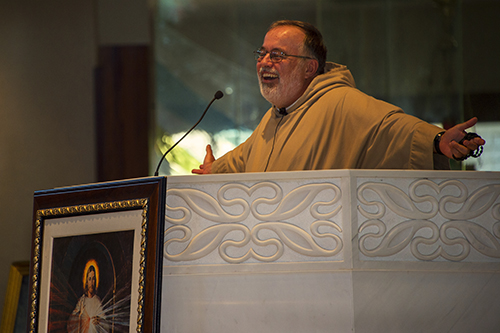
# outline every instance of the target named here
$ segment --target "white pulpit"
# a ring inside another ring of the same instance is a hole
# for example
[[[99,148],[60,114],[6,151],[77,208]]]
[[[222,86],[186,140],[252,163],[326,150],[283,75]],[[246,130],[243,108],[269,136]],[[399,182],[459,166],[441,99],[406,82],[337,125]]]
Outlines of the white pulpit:
[[[233,174],[202,176],[170,176],[167,181],[165,235],[161,314],[161,330],[168,333],[229,332],[298,332],[500,332],[500,172],[356,170],[326,170],[321,171]]]

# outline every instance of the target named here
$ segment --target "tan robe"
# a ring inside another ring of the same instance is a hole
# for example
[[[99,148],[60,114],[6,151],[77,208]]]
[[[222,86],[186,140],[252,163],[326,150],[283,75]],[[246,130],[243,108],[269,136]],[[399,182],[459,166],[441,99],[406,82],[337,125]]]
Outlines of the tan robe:
[[[278,113],[274,107],[267,112],[251,136],[243,143],[214,162],[212,166],[212,173],[279,171],[337,169],[449,169],[449,160],[444,156],[433,154],[433,139],[442,129],[403,112],[400,108],[369,96],[356,89],[350,71],[344,66],[327,62],[327,72],[316,77],[300,99],[288,110],[289,114],[284,117]]]

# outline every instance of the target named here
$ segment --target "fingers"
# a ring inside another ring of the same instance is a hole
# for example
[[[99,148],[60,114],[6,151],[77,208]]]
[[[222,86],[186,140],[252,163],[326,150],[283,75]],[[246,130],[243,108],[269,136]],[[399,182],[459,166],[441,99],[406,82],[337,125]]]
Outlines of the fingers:
[[[469,153],[469,149],[465,146],[460,144],[455,141],[451,141],[450,144],[450,149],[452,153],[453,158],[455,159],[459,159],[465,157]]]
[[[203,164],[199,166],[199,169],[193,169],[192,172],[194,174],[206,174],[207,172],[205,170],[205,164]]]
[[[479,147],[483,146],[486,143],[485,140],[479,137],[477,137],[471,140],[464,140],[461,144],[455,141],[451,141],[449,144],[449,148],[452,154],[452,158],[456,160],[461,161],[471,156],[478,157],[482,154],[482,148]],[[475,151],[481,148],[479,152]]]
[[[215,160],[215,158],[213,154],[212,149],[210,144],[209,143],[206,147],[206,154],[204,160],[204,164],[211,163]]]
[[[483,138],[479,137],[477,137],[472,140],[469,142],[473,142],[475,145],[480,146],[485,145],[486,143],[486,142]]]
[[[202,171],[201,167],[200,165],[200,169],[193,169],[192,172],[194,174],[203,174],[203,169]]]
[[[215,158],[213,154],[212,149],[210,144],[209,143],[206,147],[206,154],[204,158],[203,164],[199,165],[199,169],[193,169],[191,172],[194,174],[210,174],[211,172],[211,168],[212,164],[215,160]]]
[[[478,147],[485,144],[485,140],[481,138],[475,138],[471,140],[464,140],[462,144],[466,147],[472,151],[476,150]]]
[[[476,124],[478,120],[477,117],[473,117],[465,122],[457,125],[456,126],[460,131],[464,131],[469,128],[475,125]]]

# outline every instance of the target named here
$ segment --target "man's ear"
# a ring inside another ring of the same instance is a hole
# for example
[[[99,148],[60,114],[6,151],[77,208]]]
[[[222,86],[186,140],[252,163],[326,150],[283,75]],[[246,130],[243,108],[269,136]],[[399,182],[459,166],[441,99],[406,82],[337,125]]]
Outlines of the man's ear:
[[[313,60],[308,60],[308,62],[306,70],[306,79],[309,79],[315,76],[319,66],[319,62],[315,59],[311,59]]]

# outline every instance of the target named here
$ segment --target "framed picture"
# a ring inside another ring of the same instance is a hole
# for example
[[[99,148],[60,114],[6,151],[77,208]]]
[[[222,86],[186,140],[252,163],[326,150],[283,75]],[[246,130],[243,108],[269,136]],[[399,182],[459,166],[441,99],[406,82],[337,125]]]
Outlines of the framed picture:
[[[25,333],[26,331],[28,307],[28,295],[29,273],[29,261],[24,261],[22,262],[16,262],[11,265],[5,299],[2,317],[2,321],[0,327],[0,331],[4,333]]]
[[[166,177],[154,177],[132,180],[88,185],[35,192],[30,292],[31,298],[28,332],[159,332],[165,195]]]

